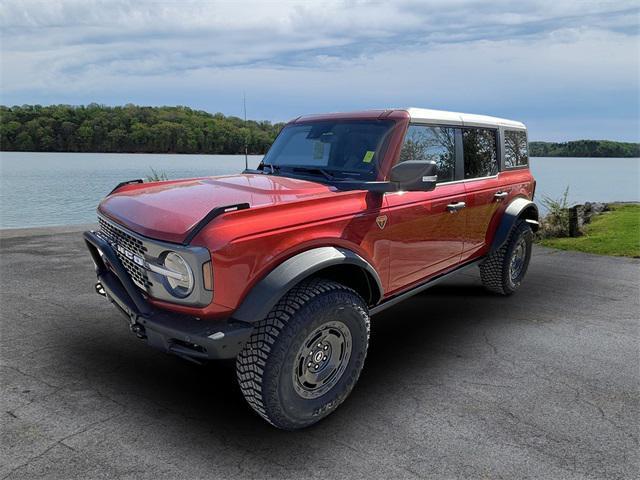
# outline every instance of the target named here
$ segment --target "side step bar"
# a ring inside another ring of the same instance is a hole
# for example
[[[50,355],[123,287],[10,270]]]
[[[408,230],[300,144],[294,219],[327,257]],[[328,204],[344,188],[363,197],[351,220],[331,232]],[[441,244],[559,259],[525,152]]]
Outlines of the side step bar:
[[[447,279],[472,267],[477,266],[484,260],[484,257],[458,267],[451,271],[442,274],[429,280],[428,281],[405,292],[397,295],[370,309],[369,314],[372,316],[381,312],[391,307],[404,300],[438,284]]]

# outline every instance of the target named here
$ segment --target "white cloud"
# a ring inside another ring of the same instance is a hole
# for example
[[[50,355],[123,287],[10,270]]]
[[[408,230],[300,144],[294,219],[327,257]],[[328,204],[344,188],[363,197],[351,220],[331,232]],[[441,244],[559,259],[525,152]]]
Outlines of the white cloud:
[[[638,86],[638,10],[634,1],[584,1],[580,2],[538,1],[389,1],[257,2],[170,1],[154,2],[118,1],[76,1],[42,2],[5,0],[0,7],[0,25],[2,29],[2,103],[86,103],[93,101],[112,103],[188,104],[193,107],[234,113],[241,91],[248,91],[255,116],[279,119],[311,110],[346,109],[395,104],[414,104],[527,117],[538,122],[543,115],[554,115],[554,123],[575,116],[620,119],[637,116]]]

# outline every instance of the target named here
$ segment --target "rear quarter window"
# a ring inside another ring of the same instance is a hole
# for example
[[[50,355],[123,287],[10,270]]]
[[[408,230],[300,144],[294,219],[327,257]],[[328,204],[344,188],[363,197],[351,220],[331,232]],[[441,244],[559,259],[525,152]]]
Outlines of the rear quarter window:
[[[525,166],[529,164],[527,139],[525,131],[517,130],[504,130],[504,141],[505,147],[504,156],[505,168],[513,168]]]

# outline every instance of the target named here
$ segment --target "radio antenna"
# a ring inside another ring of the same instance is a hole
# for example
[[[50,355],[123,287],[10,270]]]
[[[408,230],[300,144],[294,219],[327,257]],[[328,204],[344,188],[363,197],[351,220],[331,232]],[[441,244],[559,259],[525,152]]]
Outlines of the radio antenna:
[[[245,136],[244,140],[245,140],[244,144],[245,156],[245,169],[248,170],[248,136],[247,123],[246,102],[246,95],[244,91],[243,94],[243,104],[244,118]]]

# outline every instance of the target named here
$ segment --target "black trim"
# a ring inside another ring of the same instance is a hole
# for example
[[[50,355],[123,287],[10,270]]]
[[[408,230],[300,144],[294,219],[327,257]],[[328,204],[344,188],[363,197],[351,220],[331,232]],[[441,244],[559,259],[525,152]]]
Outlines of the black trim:
[[[251,334],[252,326],[246,323],[227,319],[213,320],[209,321],[156,308],[152,306],[132,282],[112,247],[93,232],[84,232],[84,238],[96,266],[96,272],[100,288],[96,287],[96,292],[102,290],[106,296],[129,321],[131,331],[151,346],[193,361],[228,358],[234,358]]]
[[[467,269],[480,264],[484,260],[484,256],[482,258],[471,261],[430,279],[423,283],[391,298],[369,310],[370,315],[374,315],[379,313],[390,307],[391,307],[404,300],[438,284],[453,275]]]
[[[523,197],[518,197],[511,202],[506,208],[504,212],[499,225],[494,236],[489,253],[492,253],[499,249],[508,240],[509,236],[517,221],[528,211],[533,211],[531,219],[537,221],[539,217],[538,209],[535,203]],[[533,223],[532,228],[535,232],[537,229]]]
[[[249,203],[242,203],[238,204],[230,205],[215,208],[213,209],[191,229],[182,243],[185,246],[189,245],[190,243],[207,224],[219,215],[229,212],[242,210],[251,208],[250,207]]]
[[[498,166],[498,173],[504,171],[504,151],[505,153],[504,146],[504,126],[499,126],[497,133],[497,144]]]
[[[455,134],[455,145],[456,151],[454,176],[455,180],[453,181],[464,181],[464,159],[463,140],[462,127],[456,127]]]
[[[372,303],[376,304],[383,294],[383,288],[379,276],[373,267],[365,260],[354,252],[341,248],[327,246],[316,248],[302,252],[282,262],[256,284],[246,296],[234,314],[232,318],[251,323],[262,320],[283,296],[287,292],[301,281],[322,270],[332,266],[344,264],[357,266],[363,270],[372,278],[375,284],[371,286],[377,289],[372,299]]]
[[[327,181],[327,184],[334,187],[338,190],[342,191],[365,190],[374,193],[387,193],[399,191],[401,189],[397,183],[386,181],[369,181],[346,180],[342,181]],[[306,178],[312,178],[307,176]]]
[[[108,196],[112,194],[122,187],[131,184],[138,184],[143,183],[145,182],[141,179],[133,179],[135,180],[130,180],[122,182],[119,183],[116,187],[111,190],[107,196]]]

